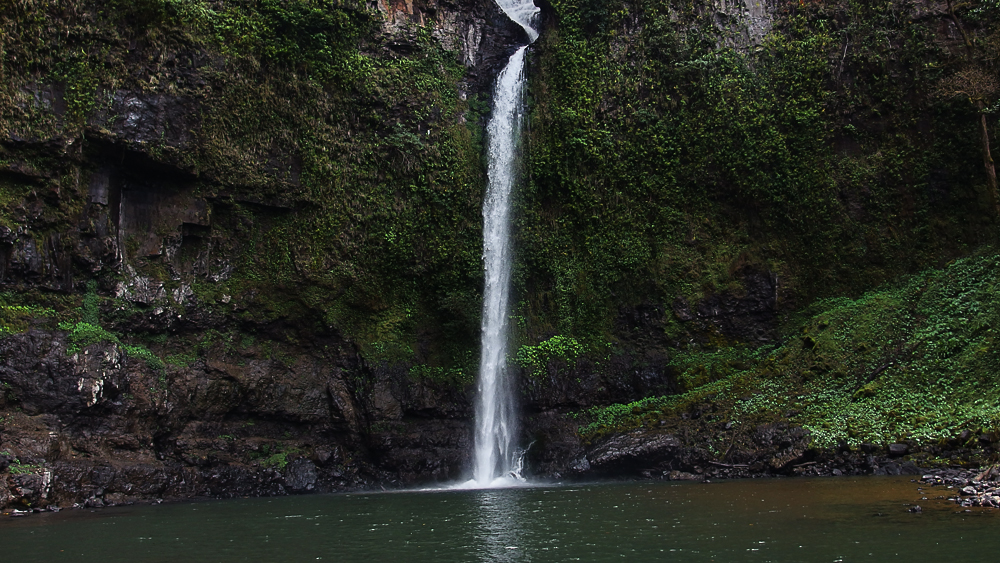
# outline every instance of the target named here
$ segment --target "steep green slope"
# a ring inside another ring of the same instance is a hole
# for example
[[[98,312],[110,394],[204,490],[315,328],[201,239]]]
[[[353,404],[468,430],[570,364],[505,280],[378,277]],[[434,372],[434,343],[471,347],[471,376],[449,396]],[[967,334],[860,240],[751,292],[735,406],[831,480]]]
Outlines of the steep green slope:
[[[971,64],[996,73],[1000,9],[995,2],[967,2],[960,11],[962,25],[976,43],[972,64],[943,5],[926,10],[910,2],[817,1],[767,4],[768,11],[750,18],[738,3],[727,15],[702,2],[589,2],[553,1],[550,29],[540,41],[534,75],[530,177],[521,224],[523,313],[536,340],[554,332],[597,341],[622,335],[614,327],[620,308],[646,303],[670,305],[678,296],[693,301],[727,290],[739,293],[746,271],[770,271],[777,279],[778,309],[796,309],[819,297],[856,295],[880,283],[967,253],[996,236],[996,218],[983,170],[976,108],[966,98],[941,96],[941,85]],[[993,137],[1000,133],[994,113],[987,115]],[[766,24],[770,30],[756,38],[748,29]],[[684,332],[676,323],[665,330],[676,338]]]
[[[993,251],[954,262],[944,269],[927,270],[895,285],[866,294],[858,299],[838,298],[818,301],[808,308],[798,336],[780,346],[749,351],[743,348],[679,354],[672,363],[687,391],[680,395],[594,409],[579,414],[582,435],[589,439],[645,426],[659,428],[661,419],[674,419],[712,403],[716,413],[697,424],[711,425],[720,419],[751,428],[756,424],[787,421],[809,429],[811,446],[830,450],[843,443],[854,449],[865,443],[880,446],[906,441],[917,447],[946,444],[967,429],[975,436],[1000,430],[1000,388],[996,366],[1000,365],[997,328],[1000,324],[1000,256]]]
[[[523,341],[519,357],[528,374],[529,394],[543,407],[576,408],[562,423],[538,412],[536,438],[557,454],[537,453],[537,462],[551,470],[573,473],[702,468],[736,463],[735,472],[785,471],[824,452],[853,451],[860,459],[824,468],[871,472],[888,445],[902,440],[926,462],[948,448],[968,445],[983,461],[998,429],[996,317],[996,207],[983,160],[976,95],[985,99],[990,139],[1000,133],[995,113],[1000,90],[994,79],[1000,54],[1000,4],[990,1],[963,3],[953,15],[943,3],[823,1],[731,5],[726,13],[706,2],[553,2],[534,68],[529,178],[520,225]],[[626,400],[605,398],[624,379],[641,390]],[[575,429],[583,447],[571,446],[567,428]]]

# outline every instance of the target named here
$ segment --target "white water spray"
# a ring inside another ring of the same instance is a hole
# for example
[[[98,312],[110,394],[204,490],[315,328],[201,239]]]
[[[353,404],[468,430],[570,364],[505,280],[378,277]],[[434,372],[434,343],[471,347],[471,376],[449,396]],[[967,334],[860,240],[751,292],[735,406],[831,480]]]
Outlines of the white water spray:
[[[481,353],[476,412],[476,425],[473,481],[468,484],[476,487],[507,486],[525,481],[521,475],[524,453],[517,448],[517,410],[515,391],[507,363],[509,334],[510,286],[513,256],[510,232],[512,195],[517,180],[518,148],[523,124],[525,80],[524,73],[525,45],[515,52],[497,78],[494,94],[494,109],[487,128],[488,183],[483,205],[485,286],[482,319]],[[524,28],[532,43],[538,36],[532,25],[537,9],[531,0],[497,0],[500,7],[513,20]]]
[[[538,38],[538,33],[534,28],[535,19],[540,9],[534,5],[533,0],[496,0],[497,4],[508,17],[523,28],[529,37],[529,44],[534,42]],[[507,68],[512,65],[509,61]],[[497,114],[494,111],[494,118]]]

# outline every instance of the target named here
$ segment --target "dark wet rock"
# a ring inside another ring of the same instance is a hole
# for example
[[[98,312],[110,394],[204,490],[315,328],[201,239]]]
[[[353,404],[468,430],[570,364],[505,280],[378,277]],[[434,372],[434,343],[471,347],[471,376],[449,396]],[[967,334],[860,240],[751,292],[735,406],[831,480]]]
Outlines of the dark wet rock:
[[[706,327],[713,327],[727,337],[747,342],[762,344],[773,341],[776,333],[776,307],[778,295],[777,276],[772,273],[745,269],[740,275],[743,288],[743,293],[726,292],[709,296],[698,303],[695,309],[695,318],[691,321]]]
[[[1000,466],[994,465],[978,473],[974,479],[974,481],[979,482],[996,480],[1000,480]]]
[[[0,340],[0,366],[0,375],[21,411],[13,411],[0,438],[0,451],[9,449],[38,470],[29,475],[11,477],[9,494],[0,491],[3,504],[26,502],[36,506],[49,494],[50,502],[65,506],[93,499],[116,505],[163,497],[218,496],[254,496],[363,487],[370,481],[400,479],[390,471],[405,471],[410,483],[458,474],[468,452],[468,422],[428,420],[405,440],[410,450],[386,458],[382,470],[364,444],[363,412],[344,380],[343,369],[327,360],[302,356],[291,365],[253,359],[239,364],[211,354],[196,364],[163,374],[148,369],[144,363],[126,357],[112,344],[94,345],[68,357],[62,335],[31,330]],[[288,462],[292,472],[287,480],[271,466]],[[341,360],[350,366],[350,355]]]
[[[379,423],[373,427],[369,442],[375,463],[384,470],[391,473],[399,484],[410,485],[422,482],[440,482],[459,479],[470,464],[470,454],[472,446],[472,421],[456,420],[410,419],[400,421]]]
[[[805,456],[808,448],[808,432],[800,427],[791,427],[783,423],[757,425],[753,434],[754,443],[763,451],[773,452],[768,461],[768,466],[774,471],[785,471],[798,464],[808,461]]]
[[[106,506],[104,500],[101,498],[96,497],[92,497],[85,500],[83,506],[87,508],[102,508]]]
[[[315,487],[317,479],[317,467],[312,461],[305,459],[297,459],[289,464],[285,471],[285,486],[292,492],[298,493],[312,491]]]
[[[908,446],[906,444],[897,443],[889,445],[889,455],[896,457],[902,456],[906,454],[908,450]]]
[[[932,474],[924,474],[918,482],[932,486],[946,486],[950,491],[949,501],[955,502],[965,507],[1000,508],[1000,481],[987,479],[993,478],[990,467],[976,470],[944,469]]]
[[[373,414],[380,420],[398,420],[402,418],[403,414],[402,406],[392,393],[385,382],[379,382],[368,397],[373,410]]]
[[[900,475],[900,466],[893,462],[889,462],[884,465],[876,469],[873,473],[876,475],[886,475],[893,476]]]
[[[0,475],[0,509],[7,506],[11,503],[13,499],[13,495],[10,490],[8,484],[7,479]]]
[[[732,340],[761,344],[773,342],[776,336],[777,295],[777,279],[773,273],[745,269],[738,274],[743,290],[714,293],[693,304],[683,297],[676,298],[669,306],[653,303],[621,308],[615,322],[616,332],[635,349],[646,350],[647,357],[637,362],[652,368],[649,386],[678,388],[672,378],[673,374],[667,366],[667,351],[692,342],[707,343],[720,334]],[[683,336],[666,337],[673,329],[667,330],[668,325],[674,326],[678,320],[684,330]]]
[[[110,94],[111,104],[104,109],[99,109],[90,118],[91,124],[108,124],[109,133],[115,138],[131,144],[137,144],[157,142],[174,149],[187,148],[194,140],[193,132],[200,127],[200,114],[197,102],[191,98],[160,93],[141,92],[126,90],[119,90]]]
[[[599,470],[623,469],[638,464],[654,464],[671,458],[682,446],[681,440],[670,434],[650,434],[641,430],[612,437],[590,450],[587,457],[592,468]]]
[[[591,468],[589,461],[586,457],[579,457],[571,462],[569,466],[571,470],[579,474],[584,474],[588,472]]]
[[[52,473],[45,471],[40,474],[32,473],[12,475],[8,480],[10,484],[10,493],[15,502],[27,506],[36,506],[44,503],[49,497],[51,492],[52,478]]]
[[[530,445],[527,452],[528,467],[533,474],[547,477],[585,475],[592,469],[586,455],[586,451],[577,433],[578,423],[555,410],[549,410],[527,416],[524,424],[525,428],[526,440]]]
[[[907,512],[914,513],[919,513],[923,512],[921,506],[917,505],[910,507]]]
[[[432,24],[431,34],[447,49],[457,51],[459,60],[467,69],[468,91],[473,94],[488,94],[495,77],[503,67],[512,51],[511,46],[527,44],[528,39],[523,29],[512,21],[490,0],[475,0],[458,3],[442,2],[435,0],[418,0],[404,4],[387,2],[378,4],[378,8],[387,16],[382,25],[386,44],[395,51],[408,52],[416,42],[416,31],[418,25]]]

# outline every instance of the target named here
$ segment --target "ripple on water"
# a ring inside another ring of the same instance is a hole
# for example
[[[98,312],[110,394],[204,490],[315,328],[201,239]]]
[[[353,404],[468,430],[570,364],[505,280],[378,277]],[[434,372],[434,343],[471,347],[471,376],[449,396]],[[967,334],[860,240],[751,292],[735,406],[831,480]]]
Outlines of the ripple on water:
[[[6,561],[150,562],[187,560],[216,562],[334,560],[345,563],[392,560],[412,562],[463,561],[503,562],[594,561],[628,558],[643,561],[744,561],[803,562],[911,560],[977,561],[999,549],[997,511],[956,512],[953,505],[921,500],[922,514],[907,513],[907,507],[919,499],[914,483],[898,478],[840,478],[721,482],[712,484],[676,483],[577,484],[567,488],[551,484],[493,488],[437,488],[433,493],[417,491],[245,499],[46,514],[0,521],[0,540]]]

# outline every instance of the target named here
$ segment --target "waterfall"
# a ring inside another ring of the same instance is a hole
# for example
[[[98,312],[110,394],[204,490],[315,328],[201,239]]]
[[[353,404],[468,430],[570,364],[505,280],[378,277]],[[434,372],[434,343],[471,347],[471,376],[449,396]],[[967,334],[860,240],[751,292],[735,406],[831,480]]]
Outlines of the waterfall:
[[[536,16],[539,11],[532,0],[496,0],[498,5],[508,17],[523,28],[529,37],[529,44],[534,42],[538,38],[538,33],[534,28],[534,21]],[[507,68],[510,68],[512,62],[508,62]]]
[[[484,260],[485,280],[482,319],[481,352],[477,402],[473,484],[479,487],[494,486],[524,480],[520,475],[523,452],[517,448],[517,414],[516,391],[507,362],[508,354],[511,274],[513,258],[511,235],[511,216],[512,194],[517,180],[518,148],[523,123],[525,82],[524,65],[526,46],[522,46],[511,55],[507,64],[497,77],[494,93],[494,107],[487,129],[488,182],[483,207]],[[531,23],[538,10],[531,0],[498,0],[499,7],[513,20],[524,28],[532,43],[538,36]]]

